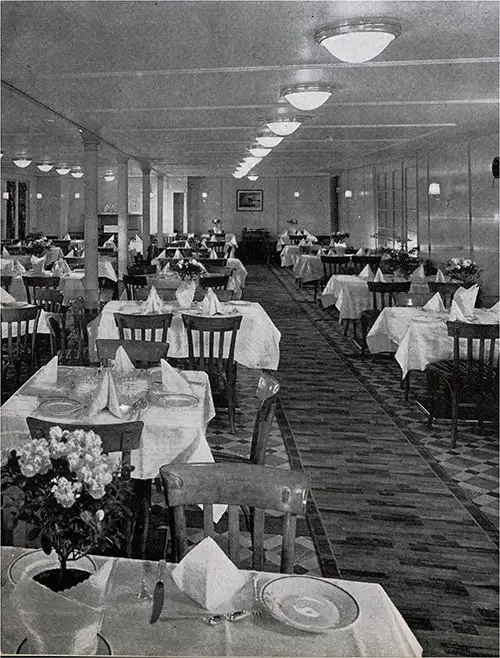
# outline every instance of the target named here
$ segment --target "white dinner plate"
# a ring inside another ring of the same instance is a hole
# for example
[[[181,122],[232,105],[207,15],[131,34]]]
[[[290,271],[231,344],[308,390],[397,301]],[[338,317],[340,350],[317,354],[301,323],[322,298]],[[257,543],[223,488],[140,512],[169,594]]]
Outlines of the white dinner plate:
[[[260,595],[263,605],[275,619],[285,624],[306,632],[321,633],[336,629],[343,628],[353,623],[359,617],[359,608],[357,602],[348,592],[334,584],[316,577],[306,576],[282,576],[267,582],[262,589]]]
[[[158,406],[172,408],[192,407],[199,404],[199,400],[195,395],[181,394],[175,394],[164,392],[155,392],[155,401]]]
[[[78,412],[82,409],[82,404],[76,400],[64,397],[56,397],[43,400],[37,409],[45,415],[52,416],[59,416],[64,417],[76,414]]]

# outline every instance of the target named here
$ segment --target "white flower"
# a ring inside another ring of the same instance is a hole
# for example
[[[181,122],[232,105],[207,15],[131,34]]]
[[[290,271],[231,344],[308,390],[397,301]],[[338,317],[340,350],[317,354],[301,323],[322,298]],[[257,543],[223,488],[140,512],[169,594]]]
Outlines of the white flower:
[[[102,522],[105,516],[105,512],[101,509],[99,509],[95,514],[96,521],[99,523]]]
[[[63,433],[62,429],[58,426],[52,426],[49,431],[49,435],[50,439],[54,439],[60,441],[63,437]]]
[[[466,267],[470,267],[472,265],[472,261],[469,259],[464,259],[463,261],[463,265]]]
[[[60,477],[51,489],[51,491],[61,506],[69,509],[75,502],[76,496],[81,490],[81,483],[78,482],[72,483],[64,477]]]

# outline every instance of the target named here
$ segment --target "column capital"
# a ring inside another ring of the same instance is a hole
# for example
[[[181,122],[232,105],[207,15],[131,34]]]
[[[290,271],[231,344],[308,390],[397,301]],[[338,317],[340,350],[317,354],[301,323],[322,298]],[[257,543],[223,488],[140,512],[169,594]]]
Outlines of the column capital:
[[[141,161],[139,162],[141,170],[144,176],[145,175],[150,174],[152,168],[150,163],[146,161]]]
[[[93,146],[96,151],[101,140],[98,136],[83,129],[80,129],[81,135],[85,148],[91,150]]]

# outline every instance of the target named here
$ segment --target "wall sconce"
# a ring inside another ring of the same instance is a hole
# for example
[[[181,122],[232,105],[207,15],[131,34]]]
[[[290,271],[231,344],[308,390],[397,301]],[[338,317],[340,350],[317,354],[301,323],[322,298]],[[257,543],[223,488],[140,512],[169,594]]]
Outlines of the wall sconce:
[[[348,189],[346,189],[344,193],[345,198],[347,199],[351,199],[353,197],[353,193],[352,190]]]
[[[202,192],[201,197],[202,195],[202,202],[205,203],[206,203],[208,197],[208,193],[206,192]]]
[[[438,183],[431,182],[429,185],[428,190],[428,194],[429,196],[438,197],[441,195],[440,184]]]
[[[295,193],[294,191],[294,196],[296,199],[300,197],[300,194],[297,190]]]
[[[115,180],[115,176],[112,170],[110,170],[105,173],[104,177],[103,177],[106,182],[112,182]]]
[[[5,200],[9,200],[9,192],[6,191],[2,193],[2,199]]]
[[[36,198],[38,199],[42,199],[43,197],[42,193],[38,192],[37,194],[36,192]]]

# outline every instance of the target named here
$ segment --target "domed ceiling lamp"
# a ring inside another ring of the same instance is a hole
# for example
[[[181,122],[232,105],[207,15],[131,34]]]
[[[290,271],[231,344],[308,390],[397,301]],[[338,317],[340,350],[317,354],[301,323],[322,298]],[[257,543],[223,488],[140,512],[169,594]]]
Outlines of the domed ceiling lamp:
[[[256,146],[251,146],[248,150],[251,155],[255,157],[262,158],[266,156],[270,153],[272,149],[262,147],[258,145]]]
[[[387,46],[401,33],[401,25],[396,21],[389,19],[348,19],[331,24],[318,30],[315,35],[315,42],[325,47],[333,56],[342,61],[350,63],[360,63],[372,60],[384,51]]]
[[[262,130],[256,137],[256,141],[262,146],[266,148],[273,148],[278,145],[283,141],[283,137],[278,136],[273,133],[267,128]]]
[[[300,126],[305,118],[305,117],[299,118],[295,117],[280,116],[266,121],[267,127],[275,134],[279,136],[286,136],[295,132]]]
[[[41,162],[36,165],[39,170],[45,173],[49,172],[50,171],[54,168],[54,164],[49,162]]]
[[[105,173],[104,177],[103,177],[106,182],[111,182],[115,180],[115,176],[112,170],[110,170]]]
[[[65,165],[60,165],[62,166],[56,167],[56,171],[59,175],[63,176],[68,174],[69,173],[71,169]]]
[[[247,176],[248,180],[253,181],[251,182],[258,180],[259,176],[255,174],[251,174]]]
[[[71,170],[70,175],[75,178],[78,179],[82,178],[84,175],[84,173],[81,167],[75,167],[75,168]]]
[[[281,89],[280,96],[286,100],[297,109],[305,111],[317,109],[326,102],[333,93],[333,89],[329,85],[321,83],[305,83],[289,86]]]
[[[20,156],[18,157],[13,159],[12,162],[18,167],[23,169],[28,167],[32,162],[33,161],[25,156]]]

